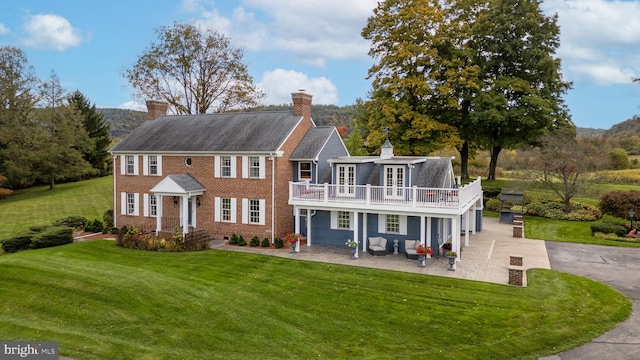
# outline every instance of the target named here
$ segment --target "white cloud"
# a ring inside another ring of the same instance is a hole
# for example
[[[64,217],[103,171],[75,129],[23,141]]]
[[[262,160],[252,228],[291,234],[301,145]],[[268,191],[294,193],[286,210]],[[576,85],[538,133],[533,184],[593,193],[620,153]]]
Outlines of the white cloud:
[[[632,77],[637,77],[640,73],[640,65],[638,58],[640,51],[640,2],[633,1],[577,0],[550,0],[542,3],[543,10],[548,14],[557,13],[561,32],[560,36],[561,46],[557,52],[561,59],[566,78],[572,81],[603,85],[630,83]]]
[[[10,29],[5,26],[4,24],[0,23],[0,35],[4,35],[10,33]]]
[[[335,0],[313,1],[281,0],[244,0],[242,6],[236,7],[228,17],[223,16],[217,9],[201,11],[200,24],[217,30],[229,36],[236,45],[248,51],[290,51],[298,61],[318,67],[327,67],[327,59],[353,59],[366,57],[370,44],[359,35],[376,5],[376,0],[363,0],[353,1]],[[184,4],[192,8],[197,0],[185,0]],[[200,2],[198,6],[205,8],[208,4]]]
[[[338,91],[336,86],[328,79],[324,77],[316,78],[311,78],[306,74],[296,71],[280,69],[276,69],[264,73],[260,82],[256,85],[263,90],[266,95],[262,102],[268,105],[274,104],[278,105],[291,103],[291,93],[300,89],[305,89],[309,94],[313,95],[313,104],[338,104]]]
[[[82,40],[81,34],[79,30],[71,26],[68,20],[61,16],[53,14],[47,14],[43,15],[31,15],[23,26],[27,36],[23,41],[26,46],[34,48],[51,49],[62,51],[68,48],[79,46]]]
[[[146,104],[134,101],[129,101],[124,103],[116,108],[120,108],[132,110],[142,111],[146,112],[147,111]]]

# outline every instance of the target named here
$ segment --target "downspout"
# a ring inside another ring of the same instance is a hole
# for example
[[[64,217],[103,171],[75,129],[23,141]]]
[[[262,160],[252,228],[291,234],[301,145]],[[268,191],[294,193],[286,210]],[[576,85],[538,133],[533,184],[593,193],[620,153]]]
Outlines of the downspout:
[[[272,206],[271,227],[272,231],[271,232],[271,243],[274,244],[275,228],[275,156],[272,152],[269,157],[269,159],[272,163],[272,171],[271,175],[272,179],[271,190],[271,200]]]
[[[318,164],[317,160],[313,160],[312,164],[313,163],[314,164],[315,172],[315,184],[318,184]]]
[[[116,208],[117,201],[116,184],[117,179],[116,172],[116,159],[118,159],[118,155],[114,155],[112,164],[113,164],[112,168],[113,172],[113,202],[114,206],[113,215],[113,226],[118,228],[117,223],[117,214],[119,213]]]

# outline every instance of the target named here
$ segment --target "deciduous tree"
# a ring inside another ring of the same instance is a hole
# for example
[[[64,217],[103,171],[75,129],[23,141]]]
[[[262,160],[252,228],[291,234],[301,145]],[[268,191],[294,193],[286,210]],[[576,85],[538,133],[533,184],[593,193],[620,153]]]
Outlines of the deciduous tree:
[[[234,108],[256,106],[263,93],[253,85],[253,80],[243,62],[243,50],[232,46],[229,38],[215,31],[201,28],[191,23],[185,24],[176,22],[172,27],[163,26],[157,30],[158,42],[152,44],[138,59],[133,67],[125,71],[125,77],[135,90],[139,98],[167,101],[178,114],[201,114],[209,112],[222,112]]]

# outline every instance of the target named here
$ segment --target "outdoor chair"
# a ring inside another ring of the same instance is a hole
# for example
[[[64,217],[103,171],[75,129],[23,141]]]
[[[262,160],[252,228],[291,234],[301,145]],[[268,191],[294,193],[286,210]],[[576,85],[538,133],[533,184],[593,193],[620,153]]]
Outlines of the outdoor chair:
[[[418,260],[418,255],[416,249],[420,242],[419,240],[405,240],[405,249],[406,257],[409,259],[414,260]]]
[[[387,244],[388,242],[386,238],[382,237],[368,237],[368,245],[367,252],[372,255],[377,256],[382,256],[387,255]]]

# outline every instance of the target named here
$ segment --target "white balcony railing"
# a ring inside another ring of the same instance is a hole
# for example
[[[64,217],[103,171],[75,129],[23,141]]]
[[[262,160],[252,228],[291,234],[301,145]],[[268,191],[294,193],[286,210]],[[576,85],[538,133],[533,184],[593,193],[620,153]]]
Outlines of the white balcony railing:
[[[432,188],[410,187],[391,187],[364,185],[359,185],[311,184],[304,182],[290,183],[289,199],[308,202],[339,203],[351,203],[399,206],[443,208],[456,209],[464,207],[479,199],[482,191],[480,177],[478,179],[460,188]]]

